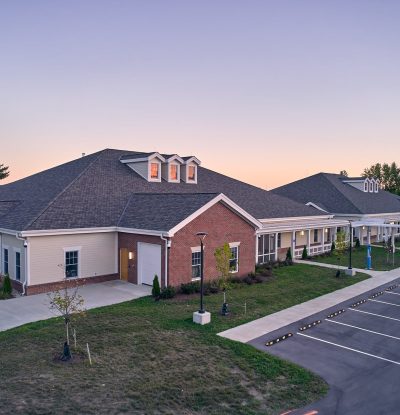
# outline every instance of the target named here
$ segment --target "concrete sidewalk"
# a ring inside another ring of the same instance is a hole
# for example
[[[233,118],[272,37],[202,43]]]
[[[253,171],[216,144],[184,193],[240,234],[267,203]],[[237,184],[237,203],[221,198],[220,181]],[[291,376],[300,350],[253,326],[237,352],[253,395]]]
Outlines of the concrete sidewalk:
[[[49,298],[47,294],[38,294],[29,296],[0,301],[0,331],[7,330],[28,323],[47,319],[58,316],[53,311],[49,309]],[[107,282],[83,286],[79,288],[79,293],[84,299],[84,308],[89,309],[115,304],[149,295],[151,294],[151,287],[142,285],[135,285],[119,280],[116,280]]]
[[[293,261],[296,263],[311,265],[317,266],[334,269],[338,269],[345,270],[349,268],[346,266],[340,266],[331,264],[315,262],[316,261],[304,260],[299,260],[297,259]],[[379,271],[356,268],[352,268],[357,272],[364,273],[370,275],[371,277],[375,277],[380,275],[388,271]]]
[[[291,307],[253,321],[219,333],[218,335],[234,340],[246,343],[254,339],[305,318],[328,308],[378,287],[383,284],[389,283],[400,277],[400,267],[391,271],[381,272],[377,275],[371,278],[314,299]]]

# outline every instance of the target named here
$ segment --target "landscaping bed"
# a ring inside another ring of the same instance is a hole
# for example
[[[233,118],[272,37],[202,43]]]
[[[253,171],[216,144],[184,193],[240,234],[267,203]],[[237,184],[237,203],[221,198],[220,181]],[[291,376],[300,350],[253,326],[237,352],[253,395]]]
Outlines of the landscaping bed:
[[[212,323],[206,327],[192,324],[192,314],[199,306],[198,294],[178,296],[174,299],[155,301],[150,297],[88,311],[87,317],[79,320],[76,327],[78,347],[82,351],[89,342],[93,361],[91,366],[87,358],[74,364],[63,365],[53,360],[64,340],[64,327],[61,319],[54,319],[26,325],[0,334],[1,353],[0,358],[0,382],[2,386],[1,413],[20,414],[57,413],[114,414],[118,413],[165,414],[278,414],[316,400],[326,393],[327,387],[323,380],[304,369],[246,345],[216,336],[219,332],[352,284],[368,276],[336,278],[334,270],[299,264],[291,266],[275,268],[272,275],[262,283],[240,284],[226,291],[230,312],[228,318],[218,315],[224,298],[222,292],[205,296],[205,308],[212,313]]]

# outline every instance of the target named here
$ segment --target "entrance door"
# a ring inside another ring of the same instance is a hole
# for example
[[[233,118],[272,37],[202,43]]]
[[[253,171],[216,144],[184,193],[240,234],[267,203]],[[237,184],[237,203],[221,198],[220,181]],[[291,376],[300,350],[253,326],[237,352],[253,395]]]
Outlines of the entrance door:
[[[120,251],[120,279],[126,281],[128,281],[128,249],[126,248],[121,248]]]
[[[153,283],[154,276],[157,275],[161,284],[161,245],[138,242],[138,283],[141,284],[152,285]]]

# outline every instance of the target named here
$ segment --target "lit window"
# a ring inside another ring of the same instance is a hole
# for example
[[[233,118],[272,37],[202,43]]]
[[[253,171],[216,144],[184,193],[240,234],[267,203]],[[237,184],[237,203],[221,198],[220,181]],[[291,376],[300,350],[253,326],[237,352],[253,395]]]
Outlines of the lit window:
[[[230,272],[238,272],[238,246],[234,247],[232,247],[230,248],[231,252],[230,267]]]
[[[15,260],[16,260],[15,264],[16,268],[16,276],[15,276],[18,281],[21,279],[21,254],[18,252],[16,252]]]
[[[188,167],[188,180],[191,181],[196,181],[196,167],[192,165],[191,165],[189,166]]]
[[[151,163],[150,165],[151,179],[158,179],[159,177],[159,163]]]
[[[4,249],[3,252],[3,270],[4,274],[8,274],[9,272],[9,260],[8,255],[9,253],[8,249]]]
[[[197,252],[192,252],[192,279],[197,279],[201,277],[201,252],[199,251],[195,251]]]
[[[78,251],[69,251],[65,252],[65,274],[66,278],[75,277],[79,276],[78,275]]]
[[[174,164],[171,164],[170,167],[170,180],[178,180],[178,165]]]

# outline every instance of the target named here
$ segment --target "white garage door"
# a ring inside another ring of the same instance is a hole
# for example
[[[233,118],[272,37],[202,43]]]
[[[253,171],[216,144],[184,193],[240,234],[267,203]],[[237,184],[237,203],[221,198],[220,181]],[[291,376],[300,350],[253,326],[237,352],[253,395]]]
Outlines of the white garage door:
[[[161,284],[161,245],[138,242],[138,283],[143,284],[152,285],[153,283],[154,276],[157,275]]]

